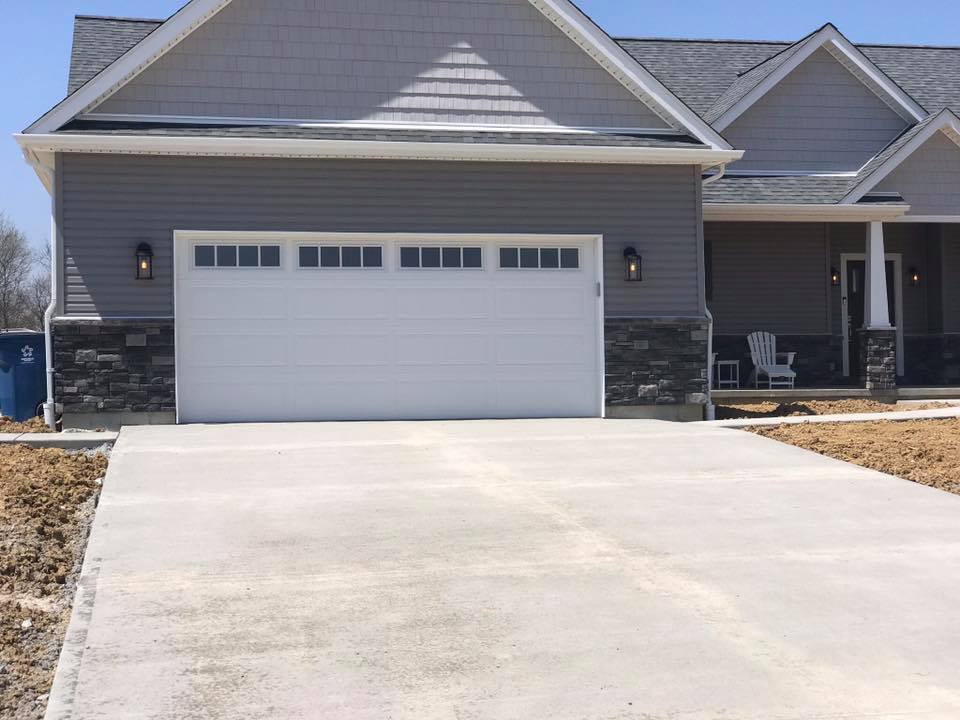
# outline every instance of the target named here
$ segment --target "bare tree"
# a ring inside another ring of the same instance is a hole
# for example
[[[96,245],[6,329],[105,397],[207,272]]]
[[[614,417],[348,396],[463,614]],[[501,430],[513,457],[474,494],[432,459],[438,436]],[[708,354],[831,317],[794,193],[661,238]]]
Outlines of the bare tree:
[[[24,312],[27,300],[27,289],[35,263],[35,257],[28,244],[25,235],[0,213],[0,328],[9,328],[21,325],[28,320]]]
[[[23,312],[24,319],[23,321],[24,327],[39,330],[43,329],[45,313],[51,301],[51,249],[49,243],[45,243],[41,248],[34,253],[34,274],[26,284]]]

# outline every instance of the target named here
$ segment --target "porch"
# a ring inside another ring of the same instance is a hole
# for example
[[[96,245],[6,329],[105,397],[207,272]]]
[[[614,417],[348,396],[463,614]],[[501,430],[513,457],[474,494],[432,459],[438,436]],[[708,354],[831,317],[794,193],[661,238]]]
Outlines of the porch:
[[[905,393],[914,397],[945,397],[936,391],[941,389],[952,397],[960,396],[960,224],[904,222],[740,222],[705,222],[706,301],[714,317],[713,349],[719,360],[737,364],[740,378],[739,390],[728,388],[713,392],[716,399],[734,391],[739,399],[756,392],[750,377],[753,368],[746,335],[757,330],[776,334],[778,352],[795,352],[796,391],[760,391],[765,399],[826,397]]]

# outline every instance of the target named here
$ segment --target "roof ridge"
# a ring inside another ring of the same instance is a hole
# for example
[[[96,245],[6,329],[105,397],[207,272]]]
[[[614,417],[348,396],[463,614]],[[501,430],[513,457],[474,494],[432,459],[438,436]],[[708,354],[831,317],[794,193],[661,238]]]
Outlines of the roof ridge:
[[[772,40],[750,39],[696,38],[685,37],[623,36],[612,36],[616,42],[657,42],[690,43],[734,44],[745,45],[777,45],[792,46],[801,40]],[[947,45],[902,43],[851,42],[856,48],[890,48],[960,50],[960,45]]]
[[[105,15],[100,15],[76,14],[74,19],[95,20],[101,20],[127,22],[148,23],[152,23],[161,24],[167,21],[166,19],[126,17]]]

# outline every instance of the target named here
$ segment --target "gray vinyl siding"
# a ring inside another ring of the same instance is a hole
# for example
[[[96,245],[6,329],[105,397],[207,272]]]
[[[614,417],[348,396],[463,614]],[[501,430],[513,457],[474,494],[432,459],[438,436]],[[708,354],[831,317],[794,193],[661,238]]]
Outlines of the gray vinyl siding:
[[[916,267],[924,278],[928,278],[928,240],[930,229],[926,224],[888,223],[884,225],[885,253],[898,253],[902,255],[903,311],[904,333],[909,335],[926,334],[930,326],[930,319],[928,315],[928,296],[926,282],[919,287],[911,287],[905,277],[910,267]],[[831,251],[831,266],[841,269],[841,254],[865,255],[866,223],[845,223],[830,225]],[[840,287],[833,287],[832,326],[834,334],[842,335],[842,296]]]
[[[960,333],[960,224],[943,225],[943,286],[944,290],[943,303],[943,319],[944,331],[950,333]]]
[[[942,132],[938,132],[875,187],[876,191],[899,192],[911,206],[910,214],[923,216],[930,215],[960,216],[960,147]]]
[[[271,0],[236,0],[98,108],[101,113],[302,119],[348,121],[482,123],[608,127],[666,127],[665,123],[526,0]]]
[[[528,164],[206,158],[178,158],[67,154],[62,156],[62,231],[65,259],[67,315],[168,316],[173,314],[172,269],[173,230],[474,233],[576,233],[604,235],[606,307],[608,317],[701,317],[699,258],[698,169],[691,166],[532,165]],[[155,281],[134,281],[134,250],[139,242],[150,242],[155,252]],[[645,282],[628,284],[624,278],[622,251],[631,244],[643,254]]]
[[[713,295],[708,305],[714,317],[716,334],[745,335],[754,331],[767,331],[776,334],[826,334],[828,321],[827,237],[825,225],[809,223],[705,223],[705,236],[711,247]]]
[[[744,158],[736,163],[735,170],[789,170],[850,171],[857,170],[901,132],[907,123],[823,48],[803,62],[742,115],[724,130],[724,136],[733,146],[746,150]]]

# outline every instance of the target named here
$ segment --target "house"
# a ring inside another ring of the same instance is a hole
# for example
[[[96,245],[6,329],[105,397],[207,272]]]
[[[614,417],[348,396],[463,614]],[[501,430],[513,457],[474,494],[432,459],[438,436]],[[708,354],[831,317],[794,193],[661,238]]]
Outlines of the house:
[[[567,0],[193,0],[166,21],[77,17],[68,96],[16,138],[53,198],[55,301],[51,313],[53,392],[68,425],[155,422],[574,416],[697,418],[709,400],[710,352],[732,359],[744,355],[746,332],[762,328],[780,335],[781,349],[799,351],[801,384],[854,384],[885,390],[900,382],[950,383],[960,376],[960,232],[960,120],[960,49],[855,46],[829,25],[795,44],[612,39]]]

